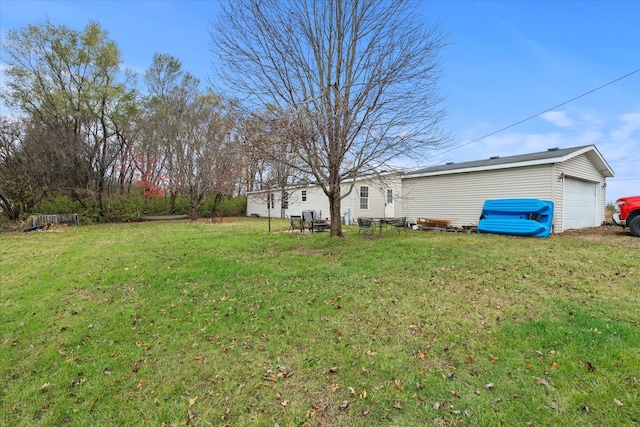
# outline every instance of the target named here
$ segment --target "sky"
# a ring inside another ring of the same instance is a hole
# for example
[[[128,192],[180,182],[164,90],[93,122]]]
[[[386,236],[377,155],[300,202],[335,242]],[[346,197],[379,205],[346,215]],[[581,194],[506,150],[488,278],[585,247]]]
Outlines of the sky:
[[[640,1],[560,1],[467,1],[463,0],[425,1],[417,3],[425,15],[436,22],[448,33],[449,45],[440,53],[441,77],[439,85],[447,115],[444,126],[455,135],[456,146],[431,152],[421,166],[486,159],[492,156],[507,156],[542,151],[554,147],[564,148],[594,144],[616,175],[607,182],[607,201],[611,202],[622,196],[640,194]],[[137,71],[142,76],[151,63],[154,53],[168,53],[181,60],[184,69],[206,82],[212,77],[209,28],[220,7],[217,1],[60,1],[0,0],[0,37],[4,38],[7,31],[46,20],[80,30],[91,20],[97,21],[121,50],[125,66]],[[0,114],[10,115],[5,106],[0,106]]]

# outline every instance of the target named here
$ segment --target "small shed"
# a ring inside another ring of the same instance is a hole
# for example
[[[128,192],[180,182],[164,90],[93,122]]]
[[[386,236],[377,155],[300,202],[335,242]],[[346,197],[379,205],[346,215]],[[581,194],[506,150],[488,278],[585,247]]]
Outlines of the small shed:
[[[420,217],[431,217],[451,220],[451,226],[462,226],[477,225],[484,201],[488,199],[517,198],[534,198],[553,201],[555,205],[553,232],[558,233],[568,229],[591,227],[600,225],[605,220],[606,178],[615,176],[613,171],[594,145],[569,148],[553,148],[540,152],[504,157],[494,157],[482,160],[434,166],[412,172],[402,177],[403,213],[411,222]]]

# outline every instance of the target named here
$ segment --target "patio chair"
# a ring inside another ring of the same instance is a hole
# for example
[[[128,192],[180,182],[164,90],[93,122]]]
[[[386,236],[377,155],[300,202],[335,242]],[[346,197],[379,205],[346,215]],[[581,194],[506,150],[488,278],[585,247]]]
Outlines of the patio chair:
[[[363,234],[365,233],[369,233],[374,231],[374,223],[372,219],[371,218],[367,218],[359,217],[357,221],[358,221],[358,233],[363,232]]]
[[[303,229],[307,228],[313,233],[314,229],[313,228],[313,222],[314,224],[316,214],[315,211],[303,211],[302,214]]]
[[[296,230],[300,230],[300,233],[304,233],[304,223],[302,217],[303,216],[299,216],[291,215],[289,219],[290,223],[290,229],[292,232]]]
[[[400,229],[402,229],[406,232],[407,224],[406,217],[403,217],[399,218],[394,218],[391,223],[398,233],[400,233]]]

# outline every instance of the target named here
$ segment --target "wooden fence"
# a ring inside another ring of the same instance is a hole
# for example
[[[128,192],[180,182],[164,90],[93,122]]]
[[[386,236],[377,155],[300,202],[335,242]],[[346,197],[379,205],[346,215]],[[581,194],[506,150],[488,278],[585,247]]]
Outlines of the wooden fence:
[[[78,220],[78,214],[55,214],[53,215],[35,215],[30,217],[31,226],[33,227],[42,226],[46,223],[53,224],[57,226],[61,224],[72,225],[79,225]]]

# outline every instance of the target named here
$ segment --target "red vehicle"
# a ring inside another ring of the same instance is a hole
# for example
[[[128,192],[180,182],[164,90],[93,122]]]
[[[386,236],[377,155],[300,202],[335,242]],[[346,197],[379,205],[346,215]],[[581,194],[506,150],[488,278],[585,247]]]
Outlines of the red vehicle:
[[[636,237],[640,237],[640,196],[632,196],[626,197],[619,198],[616,202],[616,210],[613,216],[613,221],[618,225],[624,227],[629,227],[631,234]]]

